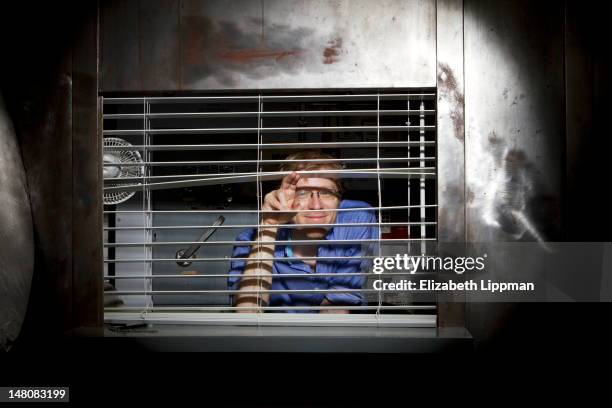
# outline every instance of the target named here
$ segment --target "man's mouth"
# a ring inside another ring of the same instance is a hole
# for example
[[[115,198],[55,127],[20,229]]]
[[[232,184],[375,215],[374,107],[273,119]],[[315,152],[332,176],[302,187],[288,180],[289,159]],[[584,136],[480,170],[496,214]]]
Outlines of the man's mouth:
[[[313,214],[306,215],[305,218],[306,218],[308,222],[317,222],[325,220],[328,216],[328,215],[324,213],[318,214],[320,213],[311,213]]]

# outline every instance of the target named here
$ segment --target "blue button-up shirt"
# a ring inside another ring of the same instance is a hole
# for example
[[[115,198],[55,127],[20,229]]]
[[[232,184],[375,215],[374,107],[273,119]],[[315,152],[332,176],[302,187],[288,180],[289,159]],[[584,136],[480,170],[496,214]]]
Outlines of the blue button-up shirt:
[[[361,289],[365,281],[365,275],[327,276],[317,277],[316,274],[354,273],[368,272],[371,264],[370,259],[357,258],[333,260],[317,259],[315,272],[301,260],[278,260],[273,262],[273,275],[292,274],[311,274],[307,277],[273,278],[271,290],[305,290],[328,289],[344,290],[349,289]],[[269,306],[319,306],[325,298],[334,305],[361,305],[366,303],[362,292],[350,293],[287,293],[271,294]],[[373,254],[376,242],[353,242],[346,244],[337,244],[319,245],[317,249],[317,257],[355,257]],[[325,237],[326,240],[351,240],[378,239],[378,228],[374,226],[333,226]],[[336,224],[351,223],[377,223],[375,210],[338,211],[336,219]],[[232,261],[229,274],[234,275],[228,278],[228,286],[230,290],[237,290],[240,278],[247,261]],[[280,244],[275,246],[274,257],[279,258],[293,257],[290,246]],[[247,258],[250,253],[251,245],[234,246],[232,258]],[[362,201],[342,200],[339,208],[367,208],[371,206]],[[255,229],[246,229],[237,236],[236,241],[255,241]],[[279,227],[277,235],[277,241],[290,240],[291,228]]]

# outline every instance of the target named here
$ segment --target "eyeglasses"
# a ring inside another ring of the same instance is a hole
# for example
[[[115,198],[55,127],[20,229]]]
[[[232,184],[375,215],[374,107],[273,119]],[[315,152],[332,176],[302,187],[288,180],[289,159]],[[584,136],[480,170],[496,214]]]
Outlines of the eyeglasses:
[[[315,192],[320,200],[327,202],[333,202],[338,199],[340,199],[340,194],[336,191],[325,189],[316,190],[306,189],[297,189],[295,193],[296,199],[301,202],[306,202],[313,197]]]

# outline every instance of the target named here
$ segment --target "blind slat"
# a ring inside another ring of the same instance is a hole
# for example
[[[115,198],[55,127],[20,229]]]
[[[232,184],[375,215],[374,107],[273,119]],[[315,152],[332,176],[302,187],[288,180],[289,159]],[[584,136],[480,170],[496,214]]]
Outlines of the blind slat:
[[[216,118],[255,117],[287,117],[302,116],[306,117],[315,116],[374,116],[378,114],[382,116],[394,116],[417,115],[425,114],[430,115],[435,114],[435,110],[383,110],[379,111],[373,110],[337,110],[315,111],[311,110],[295,111],[277,111],[259,112],[255,111],[213,112],[192,112],[170,113],[150,113],[146,116],[151,119],[165,119]],[[136,113],[134,114],[106,114],[102,117],[107,120],[121,120],[142,119],[145,113]]]
[[[133,145],[129,147],[115,146],[104,147],[104,151],[110,152],[117,151],[123,151],[144,150],[145,148],[151,151],[174,150],[174,151],[189,150],[243,150],[248,149],[263,150],[286,149],[315,149],[351,147],[354,148],[375,148],[379,145],[383,147],[404,147],[412,145],[435,145],[436,141],[381,141],[381,143],[364,141],[365,142],[316,142],[294,143],[267,143],[263,144],[249,143],[224,144],[168,145],[153,145],[149,146],[139,145]]]

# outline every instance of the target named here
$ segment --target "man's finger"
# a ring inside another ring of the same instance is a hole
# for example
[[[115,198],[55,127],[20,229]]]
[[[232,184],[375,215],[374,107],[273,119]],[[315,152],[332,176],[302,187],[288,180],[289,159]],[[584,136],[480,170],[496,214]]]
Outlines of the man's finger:
[[[278,198],[282,207],[280,208],[285,209],[289,209],[289,206],[287,198],[282,190],[278,191]]]
[[[278,199],[273,195],[271,195],[268,199],[267,201],[270,206],[273,210],[279,210],[281,209],[281,205]]]
[[[283,178],[281,185],[281,190],[295,190],[298,182],[300,178],[300,175],[294,171],[288,175]]]

